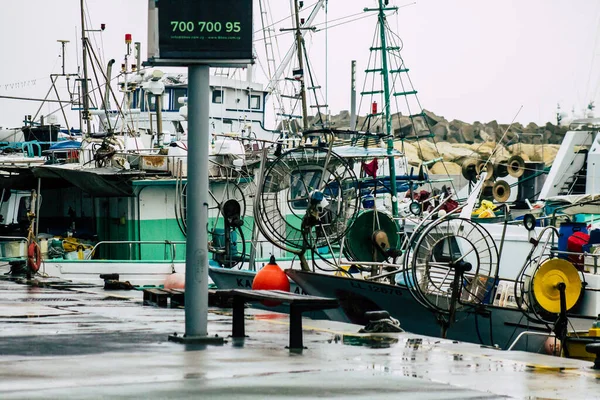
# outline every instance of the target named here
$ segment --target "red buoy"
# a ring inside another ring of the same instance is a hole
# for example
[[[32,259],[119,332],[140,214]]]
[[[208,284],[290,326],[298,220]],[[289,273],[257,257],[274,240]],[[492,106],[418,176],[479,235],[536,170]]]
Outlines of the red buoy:
[[[284,271],[277,265],[274,256],[271,256],[269,263],[259,270],[254,279],[252,285],[252,290],[273,290],[290,291],[290,283],[288,278]],[[262,303],[267,306],[275,306],[280,304],[279,302],[265,301]]]
[[[164,286],[165,289],[185,289],[185,275],[181,273],[172,273],[165,279]]]

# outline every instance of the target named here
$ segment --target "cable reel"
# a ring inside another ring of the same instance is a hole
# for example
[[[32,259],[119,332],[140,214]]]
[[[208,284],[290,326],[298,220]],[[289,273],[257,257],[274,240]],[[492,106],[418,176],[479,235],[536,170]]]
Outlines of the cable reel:
[[[404,263],[407,267],[404,276],[413,297],[429,310],[437,314],[442,326],[442,337],[452,323],[457,312],[466,307],[477,306],[489,299],[497,275],[498,261],[498,253],[495,242],[484,228],[468,219],[460,218],[443,218],[426,225],[405,253]]]

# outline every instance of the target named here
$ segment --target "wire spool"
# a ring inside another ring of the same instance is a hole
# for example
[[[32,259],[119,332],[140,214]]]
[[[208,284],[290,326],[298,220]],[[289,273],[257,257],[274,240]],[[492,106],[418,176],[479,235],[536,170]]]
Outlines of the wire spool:
[[[543,262],[534,274],[530,284],[532,289],[531,292],[535,303],[543,310],[549,313],[556,314],[561,313],[560,304],[560,292],[557,286],[560,282],[565,284],[566,311],[570,310],[577,302],[581,296],[582,288],[582,283],[578,272],[574,265],[568,261],[563,259],[555,258]]]
[[[374,261],[381,262],[386,260],[387,256],[380,251],[382,242],[386,248],[397,248],[401,242],[401,238],[392,216],[386,213],[375,210],[364,210],[349,223],[349,228],[345,237],[346,243],[343,250],[345,256],[351,261]]]
[[[254,201],[254,220],[264,238],[283,250],[296,254],[303,254],[307,250],[313,250],[323,247],[329,247],[344,238],[359,210],[359,185],[351,166],[346,160],[327,148],[305,146],[290,150],[282,154],[265,169],[259,193]],[[313,203],[318,195],[322,198],[320,203]],[[320,206],[325,199],[327,203],[326,207]]]
[[[464,178],[471,182],[476,182],[478,173],[477,168],[477,164],[478,164],[477,160],[473,159],[465,159],[467,160],[463,161],[461,171]]]
[[[481,196],[484,199],[489,199],[487,200],[493,199],[493,192],[494,182],[486,179],[486,180],[483,185],[482,189]]]
[[[502,180],[497,180],[494,184],[492,189],[492,193],[494,200],[501,203],[505,202],[509,199],[511,192],[510,186],[506,181]]]
[[[493,164],[490,162],[479,162],[477,166],[477,173],[479,176],[482,172],[486,171],[486,181],[492,181],[494,178],[494,171]]]
[[[507,159],[503,159],[501,160],[497,160],[497,161],[494,165],[494,173],[495,177],[499,178],[503,178],[507,176],[509,173],[508,174],[507,163]]]
[[[522,157],[517,155],[514,155],[508,159],[507,163],[507,171],[509,175],[513,177],[518,178],[522,176],[524,172],[525,163]]]
[[[411,243],[414,239],[414,246],[409,246],[404,254],[404,266],[403,277],[405,282],[419,282],[409,286],[410,292],[416,300],[426,308],[439,314],[450,314],[454,306],[458,309],[468,308],[475,304],[481,304],[487,299],[492,289],[498,266],[498,252],[494,240],[481,224],[462,218],[441,218],[425,226],[421,232],[416,232],[411,238]],[[456,265],[461,261],[471,264],[471,268],[463,273],[459,286],[452,285],[457,272]],[[456,288],[459,292],[458,302],[453,306],[451,302],[451,291]]]

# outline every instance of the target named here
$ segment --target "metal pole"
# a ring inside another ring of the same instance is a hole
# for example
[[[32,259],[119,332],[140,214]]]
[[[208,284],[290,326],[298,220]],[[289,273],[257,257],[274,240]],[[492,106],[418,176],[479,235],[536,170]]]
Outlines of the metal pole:
[[[157,121],[157,139],[158,147],[162,147],[163,145],[162,111],[162,95],[156,95],[155,98],[156,109]],[[205,174],[208,174],[208,165],[204,171]],[[206,118],[208,118],[208,112],[207,110]],[[197,147],[200,149],[205,147]],[[208,136],[208,130],[207,132],[207,138]],[[207,90],[209,90],[208,87],[207,85]]]
[[[352,60],[351,63],[351,103],[350,126],[350,130],[356,130],[356,82],[355,78],[356,72],[356,60]]]
[[[35,213],[35,235],[36,239],[37,239],[39,232],[39,216],[41,204],[41,178],[38,178],[37,187],[37,199]]]
[[[379,0],[379,13],[378,18],[379,24],[380,38],[381,44],[382,70],[384,89],[384,100],[385,132],[388,136],[387,145],[388,154],[390,154],[388,158],[389,162],[390,178],[390,187],[392,194],[392,213],[397,225],[397,220],[395,219],[399,217],[397,198],[396,178],[395,167],[395,158],[391,154],[394,148],[390,104],[390,92],[388,74],[387,52],[385,24],[385,16],[383,0]]]
[[[308,123],[307,106],[305,86],[304,75],[304,66],[302,54],[303,42],[303,38],[300,27],[299,8],[298,0],[294,0],[295,12],[295,17],[297,50],[299,66],[302,75],[300,78],[300,93],[302,106],[303,126],[303,131],[308,131]]]
[[[82,81],[83,101],[83,114],[82,118],[86,121],[87,135],[91,135],[91,123],[89,113],[88,73],[87,66],[87,38],[85,32],[84,5],[84,0],[80,0],[81,16],[82,44],[82,59],[84,76]]]
[[[209,118],[210,103],[209,70],[209,65],[189,65],[188,70],[189,81],[188,102],[189,106],[188,133],[188,180],[187,193],[189,201],[187,211],[186,269],[185,284],[185,334],[182,338],[176,334],[169,336],[169,340],[181,343],[216,344],[223,344],[223,338],[216,336],[209,337],[207,332],[208,316],[208,234],[207,230],[208,216],[209,182],[208,178]]]
[[[207,336],[208,288],[208,236],[206,227],[208,222],[208,163],[207,150],[210,146],[209,139],[209,66],[205,65],[188,66],[189,74],[189,83],[188,104],[189,108],[188,131],[188,181],[187,192],[189,201],[187,211],[187,235],[185,293],[185,327],[186,337],[194,337]]]

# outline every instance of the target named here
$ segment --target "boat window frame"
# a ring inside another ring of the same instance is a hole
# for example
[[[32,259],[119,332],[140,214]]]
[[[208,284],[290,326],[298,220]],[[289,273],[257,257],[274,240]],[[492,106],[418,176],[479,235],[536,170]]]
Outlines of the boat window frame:
[[[259,95],[253,94],[249,94],[248,97],[248,108],[251,110],[260,110],[262,109],[262,105],[261,96]],[[254,99],[258,100],[257,101],[256,107],[253,106],[253,102],[251,101]]]
[[[289,205],[292,210],[306,210],[309,205],[308,200],[309,192],[303,193],[306,190],[310,191],[312,187],[318,183],[323,172],[323,168],[316,168],[299,171],[292,171],[290,178],[290,184],[289,188],[290,194],[290,200]],[[310,177],[307,183],[305,179],[310,173]],[[306,184],[308,184],[308,188],[302,187]],[[297,177],[302,174],[302,178]]]
[[[185,105],[186,104],[180,104],[179,102],[179,98],[188,96],[188,92],[187,88],[183,87],[176,87],[171,89],[171,94],[172,92],[171,98],[171,103],[169,109],[169,111],[178,111],[181,107]],[[182,95],[180,94],[183,93]]]
[[[224,96],[225,93],[223,89],[213,89],[212,92],[211,97],[212,95],[212,103],[215,104],[224,104],[225,101]],[[220,101],[217,101],[217,93],[220,93]]]

